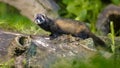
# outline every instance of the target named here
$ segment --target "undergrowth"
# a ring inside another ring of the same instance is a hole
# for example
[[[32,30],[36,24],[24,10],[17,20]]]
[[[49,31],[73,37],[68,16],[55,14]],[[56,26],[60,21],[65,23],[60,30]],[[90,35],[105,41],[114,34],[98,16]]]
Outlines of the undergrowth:
[[[46,34],[48,33],[38,27],[36,24],[31,21],[26,17],[21,15],[19,11],[15,8],[7,4],[3,3],[0,2],[0,10],[1,8],[0,13],[0,29],[10,31],[23,33],[28,34]]]
[[[106,58],[100,55],[96,55],[92,57],[88,60],[84,60],[77,58],[70,60],[72,59],[63,59],[63,58],[55,62],[55,64],[51,65],[51,68],[120,68],[120,65],[118,64],[116,64],[116,62],[120,62],[120,60],[116,60],[116,61],[112,58]]]

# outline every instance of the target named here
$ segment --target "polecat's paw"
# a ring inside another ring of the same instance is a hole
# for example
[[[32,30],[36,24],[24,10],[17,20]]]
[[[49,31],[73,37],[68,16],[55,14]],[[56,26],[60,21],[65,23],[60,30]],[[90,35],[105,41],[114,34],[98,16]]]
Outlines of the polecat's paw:
[[[56,34],[51,34],[50,36],[50,40],[52,40],[58,37],[60,35]]]

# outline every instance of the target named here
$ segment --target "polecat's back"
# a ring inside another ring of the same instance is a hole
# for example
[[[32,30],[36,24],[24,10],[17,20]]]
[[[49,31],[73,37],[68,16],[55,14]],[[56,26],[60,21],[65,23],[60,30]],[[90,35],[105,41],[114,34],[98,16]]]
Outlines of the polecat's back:
[[[87,26],[85,24],[75,20],[67,19],[59,18],[54,21],[54,22],[57,27],[66,32],[72,34],[77,34],[83,31],[84,31],[88,32],[89,30]]]

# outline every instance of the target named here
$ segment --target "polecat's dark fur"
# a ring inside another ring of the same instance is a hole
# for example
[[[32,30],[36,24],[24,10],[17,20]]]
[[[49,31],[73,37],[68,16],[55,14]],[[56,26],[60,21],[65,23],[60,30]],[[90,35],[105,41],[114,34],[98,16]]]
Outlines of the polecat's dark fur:
[[[41,14],[38,14],[35,20],[38,25],[43,29],[52,33],[51,34],[50,36],[52,37],[56,37],[63,34],[71,34],[72,36],[79,37],[85,39],[90,37],[93,38],[93,39],[96,44],[98,44],[103,47],[106,47],[106,44],[99,38],[92,33],[90,31],[88,27],[83,23],[75,20],[67,19],[60,18],[53,20],[49,18],[48,17]]]

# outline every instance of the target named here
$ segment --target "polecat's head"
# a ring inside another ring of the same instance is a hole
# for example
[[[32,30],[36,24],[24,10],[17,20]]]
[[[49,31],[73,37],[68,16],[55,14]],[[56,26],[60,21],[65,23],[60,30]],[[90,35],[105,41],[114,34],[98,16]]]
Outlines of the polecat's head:
[[[36,25],[37,24],[41,24],[46,22],[46,16],[41,14],[37,14],[35,20]]]

